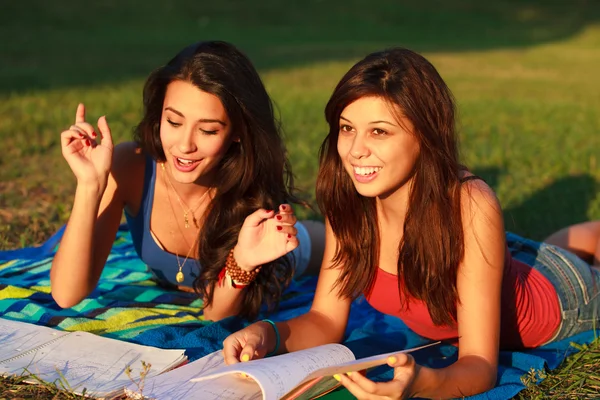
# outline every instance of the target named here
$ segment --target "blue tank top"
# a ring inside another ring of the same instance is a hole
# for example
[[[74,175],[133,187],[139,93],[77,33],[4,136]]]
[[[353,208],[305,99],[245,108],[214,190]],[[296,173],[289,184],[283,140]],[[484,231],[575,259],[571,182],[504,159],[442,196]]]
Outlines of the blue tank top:
[[[158,279],[163,283],[182,286],[193,287],[193,282],[199,271],[199,264],[194,255],[187,259],[182,269],[184,276],[184,282],[178,283],[175,278],[179,268],[175,254],[165,251],[157,244],[150,231],[150,223],[155,189],[156,175],[156,163],[151,157],[146,156],[143,193],[138,213],[134,217],[125,210],[125,215],[131,234],[135,250],[141,259],[149,268],[155,276]],[[180,255],[178,260],[182,263],[185,259],[185,256]]]

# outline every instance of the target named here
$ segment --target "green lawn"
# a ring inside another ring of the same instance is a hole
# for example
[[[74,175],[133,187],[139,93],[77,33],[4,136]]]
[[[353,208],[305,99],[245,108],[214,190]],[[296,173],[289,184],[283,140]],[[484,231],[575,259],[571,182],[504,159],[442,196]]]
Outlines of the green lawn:
[[[422,52],[434,63],[455,94],[459,104],[461,145],[464,162],[493,186],[505,210],[507,229],[539,240],[566,224],[600,217],[599,165],[600,133],[600,5],[592,1],[503,0],[490,5],[474,0],[373,1],[364,6],[357,0],[306,0],[302,2],[222,0],[213,2],[183,1],[116,2],[36,1],[3,3],[0,12],[0,144],[0,250],[39,244],[66,222],[75,185],[72,174],[60,154],[59,133],[71,124],[77,103],[85,101],[90,119],[107,114],[116,141],[128,140],[141,114],[141,86],[150,71],[177,53],[184,45],[203,39],[229,40],[245,51],[257,65],[280,113],[298,185],[312,197],[317,168],[317,151],[326,131],[322,110],[335,84],[352,63],[369,52],[397,44]],[[568,387],[575,367],[584,369],[584,378],[598,376],[598,350],[587,350],[592,362],[580,361],[557,375]]]

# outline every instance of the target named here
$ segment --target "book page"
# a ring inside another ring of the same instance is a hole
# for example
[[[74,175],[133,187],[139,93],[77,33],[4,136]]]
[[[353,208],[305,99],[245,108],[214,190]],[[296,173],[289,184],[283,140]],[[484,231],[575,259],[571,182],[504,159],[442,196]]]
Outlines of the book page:
[[[257,400],[262,399],[262,393],[258,384],[249,379],[245,379],[235,374],[225,375],[215,379],[196,382],[191,381],[192,379],[209,373],[225,365],[221,349],[191,363],[185,365],[163,374],[145,380],[142,390],[135,385],[129,385],[125,390],[128,398],[139,399],[145,398],[149,399],[172,400],[178,399],[195,400],[208,400],[212,399],[233,400]]]
[[[32,374],[46,382],[54,382],[75,393],[81,393],[85,387],[87,393],[100,395],[122,390],[132,382],[125,372],[128,365],[132,370],[131,377],[135,379],[139,378],[142,367],[141,360],[152,365],[146,377],[150,377],[184,361],[183,350],[166,350],[134,344],[102,337],[86,332],[72,332],[59,340],[14,358],[3,363],[4,370],[11,374]]]
[[[305,382],[323,376],[332,376],[335,374],[340,374],[344,373],[365,370],[388,363],[387,362],[388,357],[401,353],[407,353],[426,348],[440,343],[440,341],[413,348],[376,355],[331,366],[319,369],[315,371],[308,376],[302,381]]]
[[[437,342],[428,344],[418,347],[381,354],[347,362],[338,365],[322,368],[313,372],[308,376],[295,388],[287,393],[283,398],[284,400],[299,399],[310,399],[322,394],[333,389],[340,385],[333,377],[334,374],[340,374],[350,372],[368,370],[374,367],[386,364],[389,356],[398,354],[411,352],[435,345],[441,342]]]
[[[324,368],[346,363],[354,359],[353,353],[345,346],[338,344],[329,344],[308,349],[285,354],[279,356],[242,363],[219,368],[212,373],[194,379],[192,380],[198,382],[230,374],[235,376],[239,373],[245,373],[256,381],[261,388],[264,400],[279,399],[294,388],[315,371]],[[238,378],[239,382],[245,378]]]
[[[69,332],[62,331],[42,326],[0,318],[0,374],[4,373],[3,364],[4,361],[31,349],[60,338],[69,334]]]

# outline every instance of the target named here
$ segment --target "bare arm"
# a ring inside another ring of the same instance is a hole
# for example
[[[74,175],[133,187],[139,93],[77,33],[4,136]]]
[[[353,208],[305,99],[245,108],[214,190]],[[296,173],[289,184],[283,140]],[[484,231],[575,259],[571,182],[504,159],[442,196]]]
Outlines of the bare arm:
[[[336,241],[328,223],[326,223],[325,232],[325,248],[321,270],[314,300],[310,310],[306,313],[288,321],[277,323],[281,341],[277,353],[289,352],[312,347],[328,343],[340,342],[343,338],[349,315],[351,300],[346,298],[340,298],[334,284],[339,275],[339,268],[332,269],[336,246]],[[264,322],[258,322],[245,329],[229,336],[224,343],[224,353],[226,361],[231,364],[238,362],[246,353],[250,360],[256,351],[261,357],[275,349],[275,332],[269,324]]]
[[[442,369],[418,368],[413,387],[414,395],[420,397],[444,398],[474,395],[493,388],[496,379],[499,347],[501,287],[504,266],[505,244],[505,234],[501,209],[493,192],[482,181],[474,181],[467,184],[471,190],[463,190],[463,220],[465,243],[465,256],[459,268],[457,283],[460,302],[457,309],[459,341],[459,357],[456,363]]]
[[[233,256],[241,270],[251,271],[259,266],[277,259],[294,250],[299,244],[296,235],[297,231],[294,226],[296,219],[292,207],[287,204],[279,205],[278,213],[272,210],[259,209],[246,218],[238,236],[238,242],[234,248]],[[240,312],[248,288],[233,288],[230,279],[224,279],[221,285],[217,284],[214,288],[213,300],[211,304],[204,309],[204,316],[210,320],[218,320],[229,316],[236,315]]]
[[[337,245],[337,241],[328,222],[326,222],[325,231],[325,247],[322,265],[312,306],[307,313],[287,321],[277,324],[281,337],[281,345],[277,352],[289,352],[309,348],[323,344],[341,342],[347,325],[352,299],[339,297],[339,287],[333,287],[340,274],[340,267],[332,268]]]
[[[235,288],[232,284],[231,280],[227,279],[223,279],[222,283],[217,283],[214,288],[213,300],[211,304],[205,307],[203,311],[204,317],[208,320],[217,321],[227,317],[237,315],[240,311],[246,294],[247,288]],[[237,253],[234,249],[234,255]]]
[[[75,128],[63,133],[63,153],[78,180],[72,211],[64,234],[52,264],[50,276],[51,280],[52,295],[59,306],[66,308],[76,305],[93,291],[97,284],[117,232],[125,202],[115,176],[127,174],[132,170],[132,164],[135,160],[132,143],[117,146],[113,160],[112,141],[106,120],[98,122],[103,137],[100,147],[83,143],[77,154],[69,154],[69,147],[77,146],[75,142],[82,131],[92,139],[93,127],[84,122],[84,110],[78,107],[78,122]],[[105,145],[109,148],[104,155],[100,153]]]
[[[77,304],[91,293],[97,284],[118,229],[122,207],[111,194],[114,189],[110,188],[102,194],[92,188],[78,185],[71,214],[57,252],[52,263],[51,272],[51,282],[52,294],[57,304],[64,308],[72,307]]]

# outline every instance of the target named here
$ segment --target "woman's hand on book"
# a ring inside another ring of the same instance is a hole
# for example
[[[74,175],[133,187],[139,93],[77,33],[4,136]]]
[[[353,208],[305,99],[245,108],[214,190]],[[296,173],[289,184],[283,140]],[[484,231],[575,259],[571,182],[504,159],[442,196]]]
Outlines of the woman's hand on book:
[[[100,193],[104,191],[112,163],[113,145],[110,129],[105,117],[100,117],[98,121],[98,128],[100,135],[95,132],[94,127],[85,120],[85,106],[79,103],[76,113],[75,122],[68,130],[61,132],[61,147],[63,156],[69,165],[77,180],[78,184],[85,185],[98,189]]]
[[[388,358],[388,365],[394,369],[394,377],[391,381],[385,382],[373,382],[359,372],[355,372],[334,376],[358,399],[406,399],[414,397],[412,387],[416,377],[419,366],[415,362],[414,358],[409,354],[402,353]]]
[[[228,336],[223,343],[223,356],[226,364],[230,365],[242,362],[246,362],[255,359],[264,358],[267,353],[273,349],[268,347],[274,347],[274,341],[269,340],[273,334],[273,328],[266,322],[261,321],[253,324],[243,329]]]
[[[294,226],[296,219],[292,207],[287,204],[281,204],[278,211],[260,209],[248,216],[245,220],[238,237],[238,242],[234,250],[234,256],[237,263],[241,268],[248,271],[252,270],[260,265],[273,261],[293,250],[297,247],[299,243],[296,237],[297,231]]]

